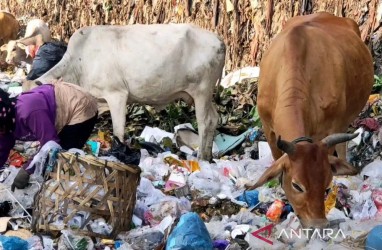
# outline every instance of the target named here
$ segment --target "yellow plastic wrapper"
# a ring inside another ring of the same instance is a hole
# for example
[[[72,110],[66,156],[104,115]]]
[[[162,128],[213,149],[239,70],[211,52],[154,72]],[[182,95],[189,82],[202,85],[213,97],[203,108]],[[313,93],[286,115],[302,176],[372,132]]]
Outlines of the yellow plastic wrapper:
[[[331,209],[335,207],[337,194],[338,192],[338,186],[334,185],[336,186],[333,186],[331,191],[328,195],[326,200],[325,201],[325,214],[327,215]]]
[[[110,239],[102,239],[101,242],[102,244],[107,245],[114,245],[115,241]]]
[[[177,158],[170,156],[168,156],[164,158],[164,162],[170,165],[170,166],[174,165],[176,166],[183,167],[183,162],[181,160],[175,159]]]
[[[105,141],[105,132],[104,132],[100,130],[98,132],[98,136],[100,140]]]
[[[174,157],[170,156],[168,156],[164,158],[164,162],[170,165],[170,166],[174,166],[183,167],[187,169],[190,173],[201,170],[200,169],[199,163],[198,161],[190,160],[179,160]]]

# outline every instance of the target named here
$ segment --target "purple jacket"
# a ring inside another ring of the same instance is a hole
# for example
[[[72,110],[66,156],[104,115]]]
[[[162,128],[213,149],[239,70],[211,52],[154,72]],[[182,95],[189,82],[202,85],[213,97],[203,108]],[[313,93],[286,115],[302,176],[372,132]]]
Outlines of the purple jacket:
[[[47,142],[51,140],[59,143],[57,132],[55,127],[56,107],[54,87],[50,84],[46,84],[35,88],[18,96],[16,106],[15,131],[12,133],[0,136],[0,169],[2,169],[9,155],[10,151],[15,146],[15,140],[26,141],[39,141],[42,147]]]

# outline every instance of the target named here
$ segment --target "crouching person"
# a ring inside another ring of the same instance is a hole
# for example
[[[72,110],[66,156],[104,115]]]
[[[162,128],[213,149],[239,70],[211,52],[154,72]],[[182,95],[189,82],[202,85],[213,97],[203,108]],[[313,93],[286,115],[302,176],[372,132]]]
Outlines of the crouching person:
[[[57,82],[52,84],[46,84],[38,86],[27,92],[25,92],[15,98],[9,98],[8,93],[0,89],[0,168],[3,168],[11,150],[15,144],[15,140],[26,141],[40,141],[40,150],[43,145],[49,141],[55,142],[62,148],[66,150],[73,148],[82,148],[85,144],[91,133],[97,120],[97,99],[76,85],[62,82]],[[30,159],[20,170],[16,176],[12,188],[13,191],[15,187],[22,189],[28,185],[29,177],[34,171],[35,167],[30,164]]]

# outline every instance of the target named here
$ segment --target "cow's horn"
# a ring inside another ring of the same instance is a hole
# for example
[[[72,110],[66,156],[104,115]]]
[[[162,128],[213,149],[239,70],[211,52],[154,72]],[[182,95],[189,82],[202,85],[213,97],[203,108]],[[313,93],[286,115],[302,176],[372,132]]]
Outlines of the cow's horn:
[[[277,142],[277,147],[281,150],[289,155],[294,153],[295,149],[295,147],[293,143],[282,140],[281,141],[281,136],[279,136]]]
[[[322,140],[321,142],[327,146],[328,148],[340,143],[342,143],[350,140],[358,136],[360,134],[358,133],[353,134],[341,133],[336,133],[338,134],[334,134],[330,135],[323,139]]]

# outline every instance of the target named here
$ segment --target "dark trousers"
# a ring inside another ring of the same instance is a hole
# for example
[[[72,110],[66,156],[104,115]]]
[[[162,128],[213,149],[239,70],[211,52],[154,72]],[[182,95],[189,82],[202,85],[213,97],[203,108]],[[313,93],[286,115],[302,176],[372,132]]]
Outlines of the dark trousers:
[[[93,130],[97,120],[97,113],[95,116],[81,123],[76,124],[72,125],[68,125],[64,126],[60,133],[59,132],[58,136],[60,140],[60,145],[63,149],[67,150],[71,148],[75,148],[82,149],[86,142],[90,136]]]

